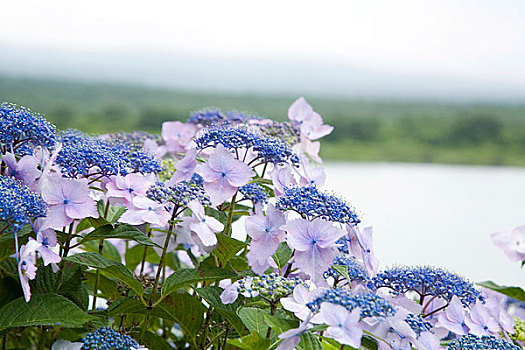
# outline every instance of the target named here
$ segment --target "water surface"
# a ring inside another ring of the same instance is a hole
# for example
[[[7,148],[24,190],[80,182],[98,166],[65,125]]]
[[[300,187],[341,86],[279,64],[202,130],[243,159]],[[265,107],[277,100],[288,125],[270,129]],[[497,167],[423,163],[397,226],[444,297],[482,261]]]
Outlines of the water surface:
[[[376,255],[381,262],[381,268],[397,264],[427,264],[449,268],[476,282],[489,279],[499,283],[525,286],[525,271],[521,271],[519,263],[512,263],[503,252],[492,245],[490,233],[509,230],[519,225],[525,225],[525,169],[505,167],[456,166],[446,165],[387,163],[326,163],[327,181],[324,187],[344,197],[363,214],[363,225],[373,225],[375,232],[374,242]]]

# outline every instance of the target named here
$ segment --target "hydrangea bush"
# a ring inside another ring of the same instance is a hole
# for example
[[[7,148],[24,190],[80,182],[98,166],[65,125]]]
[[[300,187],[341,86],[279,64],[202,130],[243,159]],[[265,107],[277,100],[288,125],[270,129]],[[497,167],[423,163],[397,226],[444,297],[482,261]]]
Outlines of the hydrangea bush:
[[[39,114],[5,102],[0,108],[0,221],[0,349],[256,349],[422,349],[519,349],[525,337],[524,291],[519,288],[499,286],[489,281],[477,286],[453,272],[435,266],[394,266],[381,269],[373,250],[372,227],[362,227],[360,211],[345,200],[323,189],[326,176],[319,157],[320,139],[333,131],[302,97],[290,106],[286,123],[251,115],[206,108],[191,114],[187,122],[164,122],[160,137],[142,132],[90,135],[77,130],[58,131]],[[525,227],[493,235],[494,241],[514,261],[525,261]]]

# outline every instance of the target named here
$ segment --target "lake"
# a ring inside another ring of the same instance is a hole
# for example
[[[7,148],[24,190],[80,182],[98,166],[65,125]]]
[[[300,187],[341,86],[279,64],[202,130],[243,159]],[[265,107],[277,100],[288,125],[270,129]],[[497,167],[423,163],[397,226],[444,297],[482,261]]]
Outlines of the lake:
[[[525,169],[520,168],[390,163],[325,163],[327,181],[324,187],[347,199],[362,215],[364,225],[373,225],[375,233],[374,240],[375,252],[381,263],[381,268],[398,264],[442,266],[463,275],[474,282],[492,280],[498,283],[525,286],[525,272],[521,271],[520,264],[511,262],[502,251],[493,246],[489,235],[494,232],[510,230],[519,225],[525,225]]]

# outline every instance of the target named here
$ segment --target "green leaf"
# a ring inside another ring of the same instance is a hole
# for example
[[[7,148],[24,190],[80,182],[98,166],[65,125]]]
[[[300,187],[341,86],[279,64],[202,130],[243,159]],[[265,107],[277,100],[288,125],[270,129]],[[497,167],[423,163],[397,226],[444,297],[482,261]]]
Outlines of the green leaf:
[[[92,232],[84,236],[80,242],[81,244],[89,241],[103,239],[112,238],[127,239],[132,240],[143,245],[160,247],[155,243],[141,231],[134,226],[126,224],[121,224],[114,226],[109,224],[100,227],[96,229]]]
[[[15,258],[10,257],[0,261],[0,271],[2,271],[6,274],[15,276],[18,275],[18,266]]]
[[[113,244],[107,241],[105,241],[103,246],[102,255],[104,257],[111,260],[120,262],[121,261],[121,257],[119,252]],[[97,253],[98,255],[99,249],[99,241],[88,241],[83,244],[83,248],[88,252]]]
[[[146,332],[145,335],[143,342],[142,342],[144,346],[145,346],[149,349],[162,350],[173,350],[173,348],[166,340],[159,336],[151,332]]]
[[[269,314],[265,314],[264,319],[267,325],[271,327],[276,333],[280,334],[290,329],[296,328],[299,326],[299,322],[297,320],[285,319],[276,317]]]
[[[126,265],[130,270],[134,271],[139,264],[141,263],[144,251],[145,246],[140,245],[136,245],[127,249],[125,253],[125,259]],[[148,247],[146,254],[146,261],[151,263],[158,264],[160,260],[159,255],[155,251],[155,250]]]
[[[84,310],[87,310],[88,307],[89,297],[86,287],[82,282],[82,277],[83,273],[81,265],[71,264],[67,264],[63,270],[62,281],[58,289],[57,293],[67,298],[72,301],[78,306]]]
[[[378,344],[376,340],[370,336],[368,335],[364,335],[361,340],[361,346],[365,348],[366,349],[373,350],[377,350],[378,348]]]
[[[238,298],[235,302],[228,304],[223,304],[220,298],[220,294],[222,293],[223,289],[219,287],[215,286],[211,286],[207,287],[196,289],[197,293],[211,306],[231,324],[240,335],[248,334],[245,327],[243,322],[237,314],[237,309],[241,306],[241,302]]]
[[[252,334],[245,336],[241,338],[231,339],[228,340],[227,343],[240,349],[251,350],[269,350],[271,343],[270,339],[265,338],[261,337],[258,333],[252,333]]]
[[[298,345],[298,348],[304,350],[323,350],[322,344],[321,343],[317,337],[313,334],[309,332],[304,332],[300,337],[301,339]]]
[[[15,239],[13,233],[5,233],[0,236],[0,261],[1,261],[7,258],[11,255],[15,253]],[[25,225],[22,229],[18,231],[17,235],[20,245],[27,243],[27,236],[33,232],[33,231],[30,225]]]
[[[17,298],[22,296],[23,294],[22,290],[18,283],[13,277],[7,277],[0,280],[0,308],[6,304]]]
[[[173,320],[179,324],[184,334],[194,340],[204,321],[204,314],[206,309],[202,303],[194,296],[187,294],[172,294],[162,301],[159,307],[168,313]]]
[[[290,261],[292,254],[292,250],[291,250],[286,242],[281,242],[283,243],[280,243],[275,254],[273,255],[273,259],[276,263],[279,269],[281,269]]]
[[[248,329],[249,329],[251,333],[256,332],[263,337],[267,337],[266,336],[268,330],[268,326],[265,322],[265,315],[270,314],[265,310],[255,308],[245,307],[244,308],[240,308],[237,312],[239,316]]]
[[[68,257],[64,258],[65,260],[98,269],[104,274],[110,277],[118,279],[133,289],[137,295],[142,296],[144,292],[142,284],[137,280],[135,278],[132,272],[120,263],[106,258],[96,253],[86,252],[88,253],[81,253]]]
[[[226,213],[210,207],[206,207],[205,210],[205,214],[208,216],[214,217],[216,219],[224,225],[228,224],[227,223],[227,215]]]
[[[17,299],[9,303],[0,309],[0,329],[7,328],[37,326],[54,326],[59,325],[62,327],[80,327],[87,322],[94,318],[88,314],[72,302],[64,297],[54,294],[38,294],[33,296],[28,304],[23,297]]]
[[[99,277],[99,283],[98,288],[99,292],[103,298],[110,300],[114,300],[118,299],[121,295],[119,291],[118,285],[116,281],[106,277],[101,274]],[[86,279],[87,283],[83,285],[90,287],[91,294],[93,294],[93,290],[96,279],[96,271],[94,270],[84,272]]]
[[[131,297],[122,297],[116,301],[111,304],[106,311],[108,315],[112,316],[119,315],[127,315],[127,314],[144,316],[147,310],[146,306],[142,302],[135,298]],[[158,306],[151,309],[151,317],[161,318],[169,320],[176,321],[171,314],[161,307]]]
[[[242,249],[248,245],[246,243],[224,235],[222,234],[218,234],[217,237],[218,242],[217,247],[213,250],[213,254],[219,258],[223,265],[224,265],[232,258]]]
[[[211,280],[218,281],[225,279],[235,278],[238,276],[231,271],[216,267],[212,265],[202,264],[197,269],[185,268],[181,268],[170,275],[163,284],[161,294],[163,296],[167,295],[186,285],[198,282]]]
[[[501,286],[491,281],[483,281],[485,282],[476,283],[481,286],[492,290],[503,294],[520,301],[525,302],[525,292],[522,288],[518,287],[506,286]]]
[[[348,266],[344,265],[332,265],[332,269],[338,273],[342,276],[346,278],[348,282],[351,282],[351,280],[348,273]]]

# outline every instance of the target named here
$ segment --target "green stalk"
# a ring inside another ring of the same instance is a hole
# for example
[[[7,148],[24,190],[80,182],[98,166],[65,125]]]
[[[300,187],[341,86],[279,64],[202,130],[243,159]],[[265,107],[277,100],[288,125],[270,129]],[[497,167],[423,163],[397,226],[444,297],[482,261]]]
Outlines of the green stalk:
[[[144,247],[142,259],[141,261],[140,276],[141,278],[143,275],[144,269],[147,256],[147,251],[148,247],[146,244]],[[152,233],[152,232],[149,226],[149,222],[147,225],[146,223],[146,229],[148,238],[150,238]]]
[[[148,328],[148,324],[149,318],[153,304],[153,300],[158,284],[161,274],[163,270],[165,257],[170,238],[172,233],[174,224],[174,220],[177,214],[178,206],[176,206],[173,211],[163,249],[160,259],[158,268],[148,303],[146,312],[144,320],[141,329],[141,333],[140,337],[142,342],[144,340],[144,336]]]
[[[227,223],[224,229],[223,234],[227,236],[231,235],[230,234],[231,227],[232,223],[233,214],[235,206],[235,202],[237,194],[237,192],[236,191],[231,200],[228,213]]]
[[[96,302],[98,293],[98,289],[100,281],[100,269],[97,269],[96,277],[93,294],[93,298],[91,310],[96,310]],[[102,256],[103,247],[104,243],[104,239],[101,238],[99,241],[98,254]],[[106,219],[108,214],[109,208],[109,199],[108,199],[105,204],[104,213],[104,218]]]

